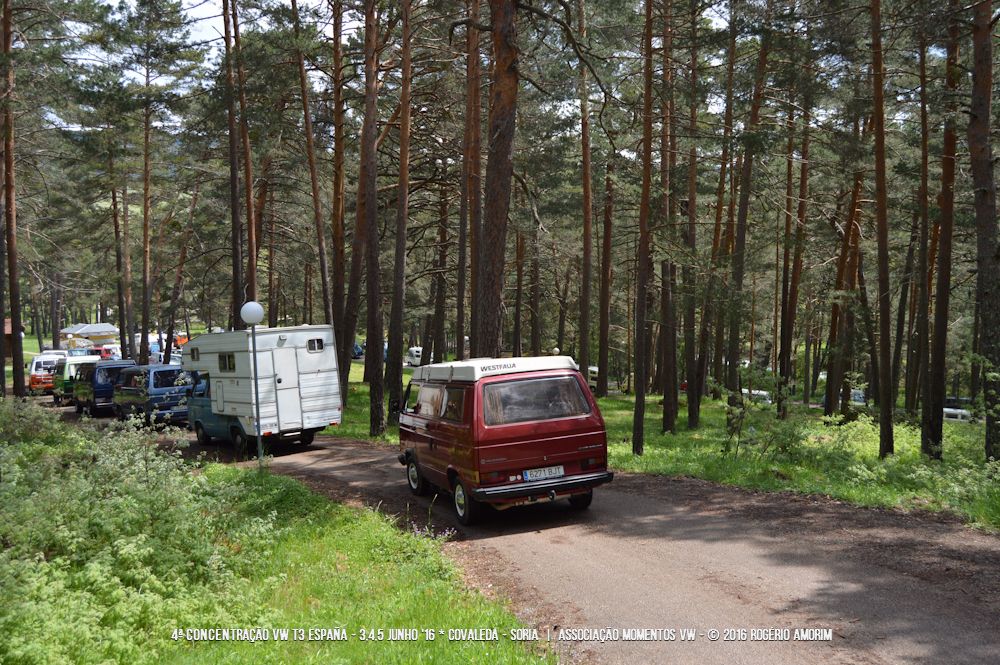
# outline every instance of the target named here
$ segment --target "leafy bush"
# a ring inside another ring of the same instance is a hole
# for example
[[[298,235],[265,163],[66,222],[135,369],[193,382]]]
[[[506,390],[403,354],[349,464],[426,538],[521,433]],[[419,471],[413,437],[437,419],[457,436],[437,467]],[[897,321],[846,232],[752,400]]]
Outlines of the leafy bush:
[[[0,507],[0,661],[3,665],[194,662],[410,662],[414,656],[427,662],[537,662],[538,658],[517,642],[456,644],[443,640],[417,646],[405,643],[344,642],[190,643],[170,639],[175,628],[344,625],[372,627],[400,620],[411,626],[446,627],[484,625],[514,628],[517,620],[499,606],[463,589],[435,540],[399,531],[388,517],[331,503],[291,478],[219,465],[194,468],[177,455],[153,444],[147,433],[132,425],[114,425],[105,431],[62,425],[51,412],[29,405],[0,402]]]

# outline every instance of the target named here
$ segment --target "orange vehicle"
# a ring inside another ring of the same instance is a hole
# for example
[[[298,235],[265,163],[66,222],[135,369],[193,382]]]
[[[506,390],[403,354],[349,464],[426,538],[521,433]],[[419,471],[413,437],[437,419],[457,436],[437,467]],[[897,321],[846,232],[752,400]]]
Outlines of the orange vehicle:
[[[33,393],[51,393],[54,387],[53,372],[55,364],[60,356],[54,356],[38,355],[31,361],[29,372],[29,390]]]

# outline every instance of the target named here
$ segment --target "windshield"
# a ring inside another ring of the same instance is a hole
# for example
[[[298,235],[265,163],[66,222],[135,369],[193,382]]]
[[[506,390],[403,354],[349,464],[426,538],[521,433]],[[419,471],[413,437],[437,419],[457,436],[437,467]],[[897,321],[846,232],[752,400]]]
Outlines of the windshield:
[[[582,392],[578,382],[574,376],[561,376],[548,378],[516,380],[485,385],[483,407],[485,424],[490,425],[499,425],[530,421],[547,420],[589,414],[590,407]]]

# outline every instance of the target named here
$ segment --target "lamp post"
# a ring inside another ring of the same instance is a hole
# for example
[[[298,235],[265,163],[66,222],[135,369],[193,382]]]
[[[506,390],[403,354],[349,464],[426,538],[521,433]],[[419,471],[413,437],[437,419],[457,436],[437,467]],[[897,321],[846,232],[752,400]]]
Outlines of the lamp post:
[[[258,463],[259,469],[263,470],[263,452],[262,433],[260,423],[260,416],[259,393],[256,342],[255,332],[256,326],[264,319],[264,310],[260,303],[253,301],[247,301],[240,310],[240,316],[245,323],[251,326],[252,358],[254,389],[255,415],[255,428],[258,452]]]

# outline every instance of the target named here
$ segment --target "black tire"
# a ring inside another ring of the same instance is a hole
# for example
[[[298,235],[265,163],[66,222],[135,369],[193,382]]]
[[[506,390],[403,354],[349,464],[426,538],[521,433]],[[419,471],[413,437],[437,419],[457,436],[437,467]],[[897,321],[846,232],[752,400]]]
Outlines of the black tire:
[[[251,443],[251,438],[246,435],[240,428],[235,427],[231,430],[230,439],[237,454],[244,456],[249,455]]]
[[[84,410],[84,406],[82,402],[78,400],[75,400],[74,407],[75,405],[75,412],[78,414],[82,414]]]
[[[61,396],[54,393],[53,394],[53,404],[58,407],[62,406],[61,400]]]
[[[407,463],[406,472],[408,485],[411,493],[417,496],[423,496],[429,493],[429,487],[427,482],[424,478],[415,459],[411,457]]]
[[[591,505],[593,498],[593,491],[589,489],[586,493],[574,494],[569,497],[569,502],[571,507],[576,510],[586,510]]]
[[[207,434],[200,422],[196,422],[194,426],[197,442],[201,445],[208,445],[212,442],[212,437]]]
[[[302,433],[298,439],[299,443],[304,446],[308,446],[312,444],[314,440],[315,436],[315,430],[310,430]]]
[[[470,496],[466,487],[461,479],[456,479],[453,488],[453,503],[458,521],[463,525],[470,525],[475,523],[479,518],[481,510],[481,504]]]

